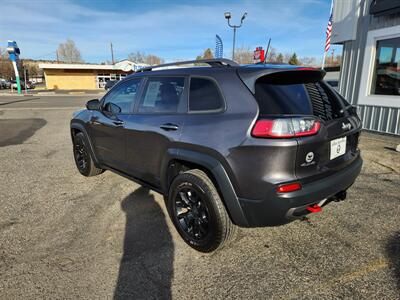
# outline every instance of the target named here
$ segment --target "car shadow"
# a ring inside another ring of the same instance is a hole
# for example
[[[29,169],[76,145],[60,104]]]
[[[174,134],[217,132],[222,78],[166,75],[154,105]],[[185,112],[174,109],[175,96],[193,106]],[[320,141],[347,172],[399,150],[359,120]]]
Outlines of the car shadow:
[[[165,220],[166,216],[147,188],[140,187],[122,201],[121,206],[126,215],[126,224],[123,251],[116,287],[114,293],[114,299],[171,299],[171,283],[173,271],[174,245]]]
[[[393,272],[398,289],[400,292],[400,230],[390,237],[386,245],[386,251],[389,261],[390,267]]]
[[[19,98],[15,99],[12,99],[12,101],[6,102],[1,102],[0,105],[1,106],[12,104],[14,103],[27,102],[35,100],[40,99],[40,97],[36,97],[32,98],[24,99]]]
[[[23,143],[32,136],[41,128],[47,124],[46,120],[39,118],[32,118],[28,119],[0,119],[0,147],[22,144]]]

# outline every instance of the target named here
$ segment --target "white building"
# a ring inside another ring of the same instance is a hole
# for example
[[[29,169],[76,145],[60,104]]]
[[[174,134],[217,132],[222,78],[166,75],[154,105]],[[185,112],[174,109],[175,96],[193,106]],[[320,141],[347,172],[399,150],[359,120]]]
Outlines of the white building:
[[[363,121],[364,128],[369,130],[400,135],[400,0],[335,0],[333,10],[333,25],[331,41],[335,44],[343,44],[342,62],[339,83],[339,90],[351,103],[359,106],[359,114]]]

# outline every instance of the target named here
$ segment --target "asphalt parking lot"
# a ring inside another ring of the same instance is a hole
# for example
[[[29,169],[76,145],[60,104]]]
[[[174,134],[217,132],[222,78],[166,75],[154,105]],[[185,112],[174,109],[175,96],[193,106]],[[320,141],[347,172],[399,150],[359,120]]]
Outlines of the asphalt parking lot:
[[[161,196],[108,171],[97,177],[86,178],[80,175],[74,165],[69,130],[70,115],[91,98],[87,96],[53,96],[11,97],[1,96],[0,102],[0,296],[5,299],[34,298],[116,298],[208,299],[237,298],[269,299],[278,298],[292,299],[315,298],[399,299],[400,295],[400,154],[393,150],[400,142],[399,138],[363,133],[360,147],[363,151],[364,165],[362,173],[353,187],[349,191],[347,201],[329,204],[321,214],[312,215],[310,223],[298,221],[279,227],[241,230],[237,241],[232,247],[211,255],[203,255],[191,249],[181,240],[168,218]]]

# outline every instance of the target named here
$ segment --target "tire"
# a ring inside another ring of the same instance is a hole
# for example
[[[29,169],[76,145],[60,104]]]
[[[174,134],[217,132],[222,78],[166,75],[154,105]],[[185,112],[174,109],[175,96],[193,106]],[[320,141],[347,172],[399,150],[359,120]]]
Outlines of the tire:
[[[167,202],[167,207],[170,217],[179,233],[186,243],[193,248],[201,252],[210,252],[221,249],[234,239],[237,227],[231,221],[229,216],[219,195],[216,188],[208,176],[202,171],[198,169],[193,169],[180,174],[175,177],[170,187]]]
[[[73,150],[75,162],[78,169],[81,174],[87,177],[95,176],[100,174],[104,172],[104,170],[96,167],[88,149],[88,146],[84,135],[81,131],[74,136],[73,146]]]

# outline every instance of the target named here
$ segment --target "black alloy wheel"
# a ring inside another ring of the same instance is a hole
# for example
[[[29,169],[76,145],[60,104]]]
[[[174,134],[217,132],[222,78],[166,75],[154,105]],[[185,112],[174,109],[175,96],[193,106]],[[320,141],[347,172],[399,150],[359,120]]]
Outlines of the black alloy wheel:
[[[220,249],[234,239],[236,235],[236,227],[231,221],[219,194],[215,186],[208,175],[204,171],[197,169],[191,169],[177,175],[173,180],[170,186],[167,201],[167,206],[168,212],[178,232],[186,243],[193,248],[199,251],[207,253]]]
[[[87,151],[83,141],[82,139],[78,139],[75,141],[74,150],[74,154],[76,163],[78,168],[81,173],[83,173],[87,172],[88,166],[88,162],[90,158]]]
[[[209,220],[209,215],[208,210],[204,201],[201,194],[196,191],[194,187],[184,187],[176,193],[175,202],[175,213],[180,225],[181,229],[192,239],[199,240],[203,239],[210,233]]]
[[[73,141],[73,150],[75,162],[78,169],[81,174],[88,177],[98,175],[104,172],[104,170],[96,167],[94,162],[88,150],[84,134],[81,131],[74,136]]]

